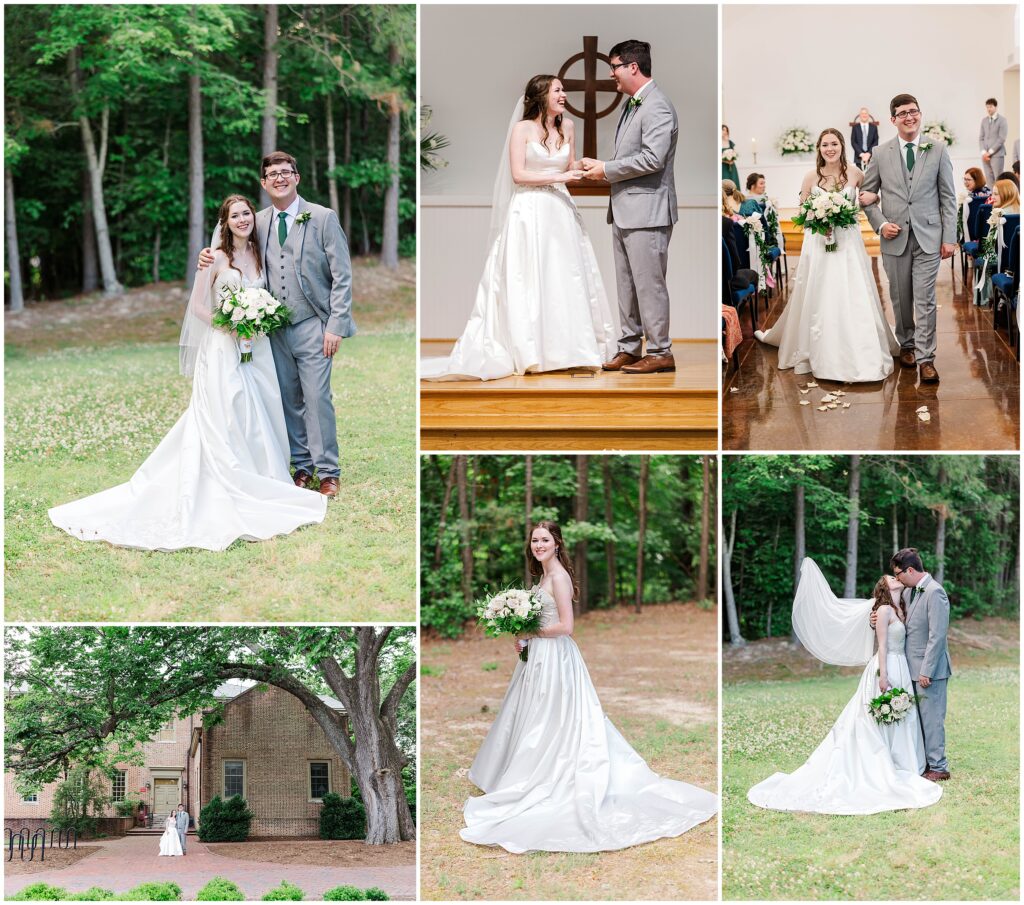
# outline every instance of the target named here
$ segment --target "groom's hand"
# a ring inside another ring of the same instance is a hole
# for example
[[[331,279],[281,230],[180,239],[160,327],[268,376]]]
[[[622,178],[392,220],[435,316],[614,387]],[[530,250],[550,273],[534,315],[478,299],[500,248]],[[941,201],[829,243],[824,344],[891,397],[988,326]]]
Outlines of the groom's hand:
[[[890,240],[896,237],[900,233],[901,229],[897,224],[886,222],[881,228],[880,233],[882,237]]]
[[[601,180],[605,178],[605,165],[603,161],[586,158],[583,167],[585,171],[584,178],[594,180]]]
[[[333,357],[339,348],[342,338],[341,336],[325,331],[324,335],[323,350],[324,357]]]
[[[926,688],[930,686],[931,682],[930,678],[926,676],[920,675],[917,681],[918,686],[922,688]]]
[[[214,261],[214,256],[212,250],[208,247],[201,250],[199,256],[197,270],[201,271],[212,265]]]
[[[943,243],[940,248],[940,257],[944,260],[953,256],[957,250],[958,246],[955,244]]]

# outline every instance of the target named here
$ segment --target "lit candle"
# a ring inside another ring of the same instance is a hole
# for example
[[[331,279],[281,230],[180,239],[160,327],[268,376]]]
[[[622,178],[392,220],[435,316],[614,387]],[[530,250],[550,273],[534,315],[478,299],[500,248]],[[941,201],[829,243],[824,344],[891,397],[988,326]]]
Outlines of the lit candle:
[[[752,148],[752,152],[756,154],[757,152],[757,141],[756,137],[751,139]]]

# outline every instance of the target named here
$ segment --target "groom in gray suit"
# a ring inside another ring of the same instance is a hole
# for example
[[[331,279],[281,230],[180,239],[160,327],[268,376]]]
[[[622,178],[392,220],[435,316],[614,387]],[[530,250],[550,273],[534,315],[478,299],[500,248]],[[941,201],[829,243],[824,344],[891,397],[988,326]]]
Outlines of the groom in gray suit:
[[[939,376],[934,364],[936,345],[936,310],[935,285],[941,260],[951,257],[956,250],[956,190],[951,162],[944,142],[921,141],[922,114],[916,99],[910,94],[899,94],[890,101],[891,122],[895,125],[899,136],[879,146],[869,164],[861,191],[880,194],[879,201],[864,208],[872,227],[878,232],[900,346],[900,364],[906,368],[918,367],[921,383],[938,383]]]
[[[178,834],[183,855],[187,854],[186,849],[186,845],[187,833],[190,821],[189,815],[183,804],[179,804],[175,819],[176,825],[176,829]]]
[[[924,777],[932,781],[942,781],[950,778],[945,748],[945,726],[948,680],[952,673],[947,641],[950,604],[945,590],[924,568],[918,552],[915,548],[904,548],[893,555],[890,564],[894,575],[905,587],[902,598],[906,616],[905,652],[912,674],[918,676],[914,683],[914,693],[920,695],[918,706],[927,760],[927,768]]]
[[[670,306],[666,280],[669,241],[678,216],[674,176],[674,161],[679,125],[674,107],[651,78],[650,43],[631,39],[616,44],[609,52],[611,75],[621,93],[629,96],[616,129],[614,159],[606,161],[584,158],[579,162],[587,179],[607,179],[611,186],[607,220],[612,226],[621,333],[616,356],[602,366],[605,370],[636,374],[676,371],[669,330]]]

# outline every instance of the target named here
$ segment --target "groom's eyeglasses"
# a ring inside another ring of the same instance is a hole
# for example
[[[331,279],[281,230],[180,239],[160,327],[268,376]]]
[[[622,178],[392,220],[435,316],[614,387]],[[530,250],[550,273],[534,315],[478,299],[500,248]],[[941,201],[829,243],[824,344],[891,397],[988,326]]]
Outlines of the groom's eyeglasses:
[[[611,72],[613,72],[618,68],[631,65],[632,60],[631,62],[627,62],[611,63],[609,64]]]
[[[909,117],[915,117],[920,115],[921,111],[917,109],[913,109],[911,110],[898,112],[894,114],[895,119],[904,120]]]
[[[295,171],[291,170],[286,171],[272,171],[265,174],[265,179],[274,180],[281,178],[289,178],[295,175]]]

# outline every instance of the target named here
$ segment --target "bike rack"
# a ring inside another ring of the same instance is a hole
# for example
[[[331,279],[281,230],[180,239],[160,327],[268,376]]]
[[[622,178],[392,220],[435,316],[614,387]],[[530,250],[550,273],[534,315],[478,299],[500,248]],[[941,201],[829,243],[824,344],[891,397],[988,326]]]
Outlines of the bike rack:
[[[32,837],[31,844],[30,861],[33,860],[37,842],[37,838],[39,838],[41,842],[41,847],[40,851],[41,857],[41,862],[45,862],[46,840],[46,832],[45,828],[41,828],[34,833]]]

